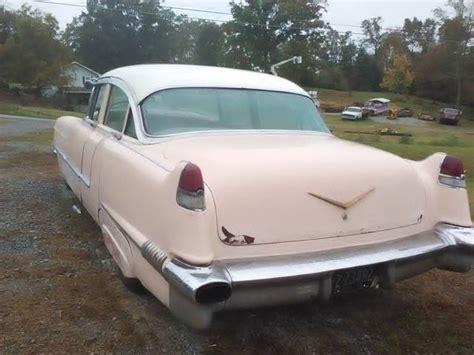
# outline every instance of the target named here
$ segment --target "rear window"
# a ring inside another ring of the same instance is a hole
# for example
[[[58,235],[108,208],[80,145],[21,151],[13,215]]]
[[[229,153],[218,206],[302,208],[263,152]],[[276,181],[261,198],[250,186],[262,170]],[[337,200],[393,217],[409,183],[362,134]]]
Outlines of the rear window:
[[[256,90],[209,88],[176,88],[157,92],[145,99],[141,106],[144,119],[144,125],[147,132],[152,135],[160,135],[196,131],[213,130],[258,129],[283,130],[301,130],[329,132],[312,100],[304,96],[286,93]]]

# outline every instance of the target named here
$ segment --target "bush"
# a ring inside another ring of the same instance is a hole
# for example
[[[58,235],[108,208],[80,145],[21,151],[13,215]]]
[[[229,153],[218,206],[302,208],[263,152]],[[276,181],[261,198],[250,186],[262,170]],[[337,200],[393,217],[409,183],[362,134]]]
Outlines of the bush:
[[[440,140],[431,140],[428,145],[451,147],[463,146],[464,144],[458,136],[454,135],[452,135]]]

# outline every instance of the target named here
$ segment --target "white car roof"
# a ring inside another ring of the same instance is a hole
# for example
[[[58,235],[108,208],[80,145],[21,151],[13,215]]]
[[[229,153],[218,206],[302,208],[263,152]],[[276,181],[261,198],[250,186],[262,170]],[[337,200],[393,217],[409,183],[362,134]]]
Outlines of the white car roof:
[[[139,102],[154,92],[165,89],[174,88],[193,87],[236,88],[277,91],[292,93],[309,96],[304,90],[294,83],[288,80],[272,75],[256,72],[228,68],[190,65],[168,64],[144,64],[118,68],[110,71],[102,75],[100,79],[110,77],[120,79],[126,83],[133,92]]]
[[[389,103],[390,101],[389,99],[383,98],[374,98],[369,100],[370,101],[377,101],[383,103]]]

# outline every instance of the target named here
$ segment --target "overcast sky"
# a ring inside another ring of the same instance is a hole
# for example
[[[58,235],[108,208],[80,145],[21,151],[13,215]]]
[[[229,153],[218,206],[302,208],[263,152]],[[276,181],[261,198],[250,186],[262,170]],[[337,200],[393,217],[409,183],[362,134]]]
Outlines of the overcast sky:
[[[353,32],[361,31],[356,28],[347,27],[351,25],[359,26],[363,19],[380,16],[384,19],[384,27],[391,27],[402,26],[404,18],[411,18],[415,16],[421,19],[433,16],[432,11],[437,7],[443,6],[447,0],[333,0],[328,0],[328,4],[327,11],[324,16],[324,20],[330,22],[335,29],[342,31],[350,30]],[[65,6],[49,4],[42,4],[34,0],[0,0],[0,4],[3,3],[8,7],[13,8],[18,8],[25,2],[46,12],[52,13],[59,21],[61,28],[65,28],[66,24],[72,21],[73,17],[78,16],[84,9],[80,7]],[[165,0],[162,4],[166,6],[183,7],[223,12],[229,12],[229,0]],[[209,19],[228,20],[232,16],[186,11],[174,11],[186,14],[192,17],[196,17]],[[78,5],[85,5],[87,0],[47,0],[49,1],[73,4]]]

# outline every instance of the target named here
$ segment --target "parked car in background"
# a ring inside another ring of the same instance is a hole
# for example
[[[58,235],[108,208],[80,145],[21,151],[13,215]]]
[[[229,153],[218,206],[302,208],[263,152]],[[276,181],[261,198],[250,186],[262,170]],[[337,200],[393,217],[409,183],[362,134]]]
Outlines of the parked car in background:
[[[373,98],[365,103],[364,107],[368,110],[370,116],[379,116],[387,114],[389,108],[388,107],[390,101],[389,99],[381,98]]]
[[[106,245],[127,283],[138,280],[178,317],[190,325],[201,328],[209,326],[215,313],[224,310],[293,303],[317,299],[328,300],[332,295],[354,289],[385,287],[390,289],[397,282],[434,268],[465,272],[472,266],[474,251],[474,229],[471,222],[463,165],[458,158],[441,153],[434,154],[421,161],[410,161],[378,149],[339,139],[330,133],[308,93],[294,83],[272,75],[225,68],[178,65],[138,65],[113,70],[101,76],[94,85],[86,118],[62,117],[55,122],[54,143],[61,174],[81,203],[101,228]]]
[[[426,121],[435,121],[435,119],[432,114],[424,112],[422,112],[418,115],[418,119]]]
[[[353,120],[358,120],[363,118],[364,116],[364,112],[363,108],[354,106],[350,106],[345,108],[341,115],[342,119]]]
[[[457,125],[462,114],[462,111],[452,108],[444,108],[440,110],[439,122],[440,124],[444,124]]]
[[[413,111],[409,108],[403,108],[399,110],[398,110],[396,114],[397,117],[413,117],[414,115]]]

